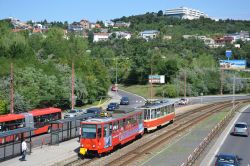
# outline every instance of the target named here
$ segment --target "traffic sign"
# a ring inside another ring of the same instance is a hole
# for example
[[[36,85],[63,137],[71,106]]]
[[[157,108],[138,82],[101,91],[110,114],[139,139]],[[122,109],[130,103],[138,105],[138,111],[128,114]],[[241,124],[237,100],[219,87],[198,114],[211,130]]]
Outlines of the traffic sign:
[[[229,59],[231,57],[232,53],[232,51],[230,50],[226,50],[226,57]]]

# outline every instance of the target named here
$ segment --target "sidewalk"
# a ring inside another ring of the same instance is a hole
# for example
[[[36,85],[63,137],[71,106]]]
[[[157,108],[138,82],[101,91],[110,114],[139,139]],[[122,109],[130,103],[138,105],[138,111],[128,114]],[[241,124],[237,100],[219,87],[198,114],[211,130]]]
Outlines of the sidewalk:
[[[60,145],[45,146],[42,148],[36,148],[32,149],[32,153],[31,154],[26,156],[27,161],[21,161],[18,159],[22,156],[14,158],[0,163],[1,166],[34,166],[34,165],[38,166],[59,165],[64,165],[68,163],[77,159],[78,157],[79,147],[80,145],[77,138],[71,140],[60,143],[58,144]],[[108,94],[111,98],[110,100],[100,105],[104,108],[106,108],[109,103],[112,102],[119,102],[121,97],[115,92],[113,92],[109,91]]]

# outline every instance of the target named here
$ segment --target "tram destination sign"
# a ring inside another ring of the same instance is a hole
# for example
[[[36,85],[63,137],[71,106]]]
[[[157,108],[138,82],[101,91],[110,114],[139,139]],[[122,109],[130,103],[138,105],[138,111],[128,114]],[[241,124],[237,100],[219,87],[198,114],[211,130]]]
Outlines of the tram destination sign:
[[[152,84],[156,83],[155,84],[159,83],[160,84],[164,84],[165,82],[165,75],[149,75],[149,83],[154,83]]]

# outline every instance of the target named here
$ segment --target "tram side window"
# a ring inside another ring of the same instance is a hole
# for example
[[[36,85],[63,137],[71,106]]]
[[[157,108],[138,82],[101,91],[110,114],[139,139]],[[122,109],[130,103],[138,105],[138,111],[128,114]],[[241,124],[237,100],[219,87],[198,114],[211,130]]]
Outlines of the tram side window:
[[[104,124],[104,137],[106,137],[110,135],[110,133],[109,130],[110,132],[109,124]]]
[[[157,110],[156,108],[156,116],[157,118],[161,116],[161,111],[159,107]]]
[[[113,124],[113,130],[115,133],[118,129],[118,121],[115,121]]]
[[[123,130],[124,129],[124,125],[123,120],[120,120],[119,123],[119,128]]]
[[[143,114],[139,114],[139,124],[143,123],[142,122],[142,118]]]
[[[112,131],[113,127],[112,122],[109,124],[110,134],[112,134]]]
[[[167,106],[165,106],[164,109],[164,115],[167,115]]]
[[[131,122],[133,126],[135,126],[137,122],[137,115],[133,115],[131,118]]]
[[[100,124],[99,126],[98,124],[97,129],[97,137],[100,138],[101,138],[102,129]]]
[[[156,114],[156,110],[154,109],[152,109],[151,112],[151,119],[154,119]]]
[[[148,116],[147,111],[147,110],[144,110],[144,119],[148,119],[147,114]]]

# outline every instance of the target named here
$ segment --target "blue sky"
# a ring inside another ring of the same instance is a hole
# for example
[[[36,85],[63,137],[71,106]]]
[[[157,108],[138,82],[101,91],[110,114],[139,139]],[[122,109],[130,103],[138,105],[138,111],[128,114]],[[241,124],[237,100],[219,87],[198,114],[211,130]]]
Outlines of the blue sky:
[[[147,12],[157,12],[160,10],[162,10],[184,6],[191,8],[197,9],[206,13],[211,17],[224,19],[228,18],[250,20],[250,0],[236,0],[238,1],[230,0],[87,0],[44,0],[40,1],[28,0],[0,0],[0,19],[11,17],[14,17],[24,21],[30,20],[39,21],[46,19],[49,21],[69,21],[67,22],[79,21],[82,19],[87,19],[93,22],[99,20],[103,20],[103,21],[111,19],[140,14],[143,14]]]

